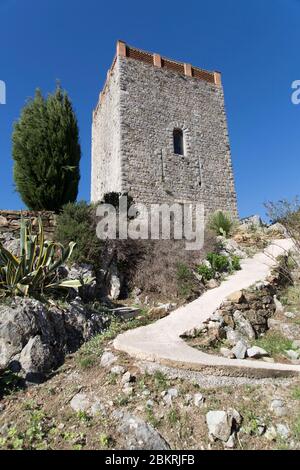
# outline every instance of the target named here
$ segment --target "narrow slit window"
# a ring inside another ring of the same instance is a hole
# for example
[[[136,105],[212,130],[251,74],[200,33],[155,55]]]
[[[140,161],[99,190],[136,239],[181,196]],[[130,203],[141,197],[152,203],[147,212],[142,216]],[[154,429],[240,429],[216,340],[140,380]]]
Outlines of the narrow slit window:
[[[174,152],[176,154],[180,155],[184,155],[184,140],[183,131],[180,129],[174,129],[173,134]]]

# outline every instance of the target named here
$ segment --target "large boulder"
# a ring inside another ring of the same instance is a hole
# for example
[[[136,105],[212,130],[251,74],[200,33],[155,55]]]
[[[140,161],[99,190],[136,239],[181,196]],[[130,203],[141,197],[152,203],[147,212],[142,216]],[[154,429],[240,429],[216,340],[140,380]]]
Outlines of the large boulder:
[[[222,248],[221,253],[222,254],[226,256],[229,255],[233,256],[237,256],[240,258],[246,258],[247,254],[242,250],[236,241],[232,239],[228,239],[223,236],[218,236],[217,238],[217,242],[221,244]]]
[[[256,227],[254,228],[259,228],[263,227],[263,224],[261,219],[259,215],[252,215],[241,219],[241,225],[247,228],[251,228]]]
[[[30,381],[40,381],[44,374],[57,367],[62,363],[67,352],[72,352],[84,342],[103,329],[107,319],[98,313],[91,311],[84,306],[78,298],[72,302],[64,309],[51,305],[46,304],[34,299],[28,298],[15,297],[9,304],[0,304],[0,370],[10,368],[16,371],[22,371],[26,379]]]
[[[236,310],[233,315],[233,316],[237,330],[240,331],[241,334],[249,339],[255,339],[255,332],[249,320],[243,316],[243,314],[238,310]]]
[[[170,448],[169,444],[164,439],[152,426],[138,417],[128,413],[120,411],[115,411],[112,415],[114,419],[118,422],[118,430],[124,437],[126,444],[126,449],[131,450],[169,450]]]
[[[213,411],[209,411],[206,415],[206,421],[208,428],[210,440],[220,440],[224,442],[227,442],[232,434],[233,433],[238,430],[242,420],[242,418],[238,412],[234,409],[229,409],[228,411],[220,410]]]

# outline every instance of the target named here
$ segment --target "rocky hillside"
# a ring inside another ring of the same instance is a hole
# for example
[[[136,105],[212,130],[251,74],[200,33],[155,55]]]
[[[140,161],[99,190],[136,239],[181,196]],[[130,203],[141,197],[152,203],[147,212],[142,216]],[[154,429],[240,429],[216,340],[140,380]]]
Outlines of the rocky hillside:
[[[90,300],[97,292],[97,280],[85,291],[75,292],[66,299],[53,299],[47,305],[39,300],[18,297],[1,299],[0,308],[0,447],[6,449],[222,449],[299,449],[300,427],[300,377],[272,378],[231,377],[180,370],[134,360],[127,355],[113,350],[113,340],[120,332],[150,323],[170,313],[176,306],[174,299],[163,304],[149,300],[142,287],[137,284],[126,301]],[[258,358],[262,361],[300,363],[299,333],[300,315],[300,273],[296,256],[287,254],[280,262],[278,270],[264,283],[234,294],[213,315],[199,331],[191,332],[187,340],[194,347],[202,349],[211,354],[219,354],[233,358]],[[219,250],[212,256],[203,257],[197,266],[181,273],[185,282],[193,276],[203,291],[215,287],[235,269],[239,269],[237,261],[264,248],[272,238],[286,235],[281,225],[267,227],[244,224],[236,229],[231,238],[218,237]]]

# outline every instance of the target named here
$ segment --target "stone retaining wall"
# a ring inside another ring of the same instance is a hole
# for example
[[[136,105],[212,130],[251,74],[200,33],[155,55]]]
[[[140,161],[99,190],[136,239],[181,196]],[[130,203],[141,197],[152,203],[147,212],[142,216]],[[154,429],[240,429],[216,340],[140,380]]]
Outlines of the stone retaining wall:
[[[14,233],[19,231],[22,216],[26,219],[32,221],[33,226],[37,226],[37,221],[39,215],[42,219],[45,233],[49,238],[53,237],[54,232],[56,223],[55,214],[50,211],[26,211],[0,210],[0,235],[7,232]]]

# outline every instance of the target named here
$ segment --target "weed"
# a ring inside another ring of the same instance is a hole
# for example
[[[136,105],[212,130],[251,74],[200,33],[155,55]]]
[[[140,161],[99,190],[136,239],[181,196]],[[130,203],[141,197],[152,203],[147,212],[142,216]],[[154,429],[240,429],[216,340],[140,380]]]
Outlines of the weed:
[[[292,393],[291,394],[293,399],[298,400],[300,400],[300,386],[297,386],[292,389]]]
[[[77,417],[80,421],[84,423],[88,423],[90,422],[92,418],[87,412],[83,410],[79,410],[77,413]]]
[[[293,428],[293,433],[296,439],[299,440],[300,438],[300,416],[297,416],[297,417],[294,423]]]
[[[192,295],[193,287],[193,281],[194,281],[192,272],[188,266],[183,263],[177,263],[177,271],[176,276],[177,274],[178,291],[179,295],[185,298],[187,298]]]
[[[153,408],[147,407],[146,408],[146,418],[147,422],[149,422],[152,426],[156,428],[159,424],[160,420],[156,418],[152,409]]]
[[[115,401],[115,403],[119,406],[126,406],[129,402],[129,398],[128,396],[124,394],[119,394],[121,395],[118,395]]]
[[[84,357],[79,357],[78,362],[79,367],[83,369],[89,369],[95,365],[95,358],[94,358],[91,356],[88,356]]]
[[[179,421],[180,420],[180,416],[177,410],[175,409],[173,409],[169,411],[167,415],[167,419],[169,423],[171,426],[175,426]]]
[[[1,373],[0,371],[0,398],[6,395],[8,395],[16,391],[21,388],[21,383],[20,378],[16,374],[9,370],[5,371]]]
[[[255,340],[255,345],[261,347],[267,351],[271,356],[280,355],[284,354],[286,350],[292,349],[292,341],[288,339],[278,332],[271,332],[269,331],[262,337]]]
[[[115,385],[117,382],[117,374],[111,373],[109,374],[108,374],[106,383],[111,385]]]
[[[161,390],[165,390],[168,386],[168,380],[165,374],[163,374],[160,370],[156,370],[153,376],[156,389]]]
[[[101,446],[105,448],[108,448],[110,445],[111,440],[110,436],[109,436],[106,434],[101,434],[99,437],[99,441]]]

